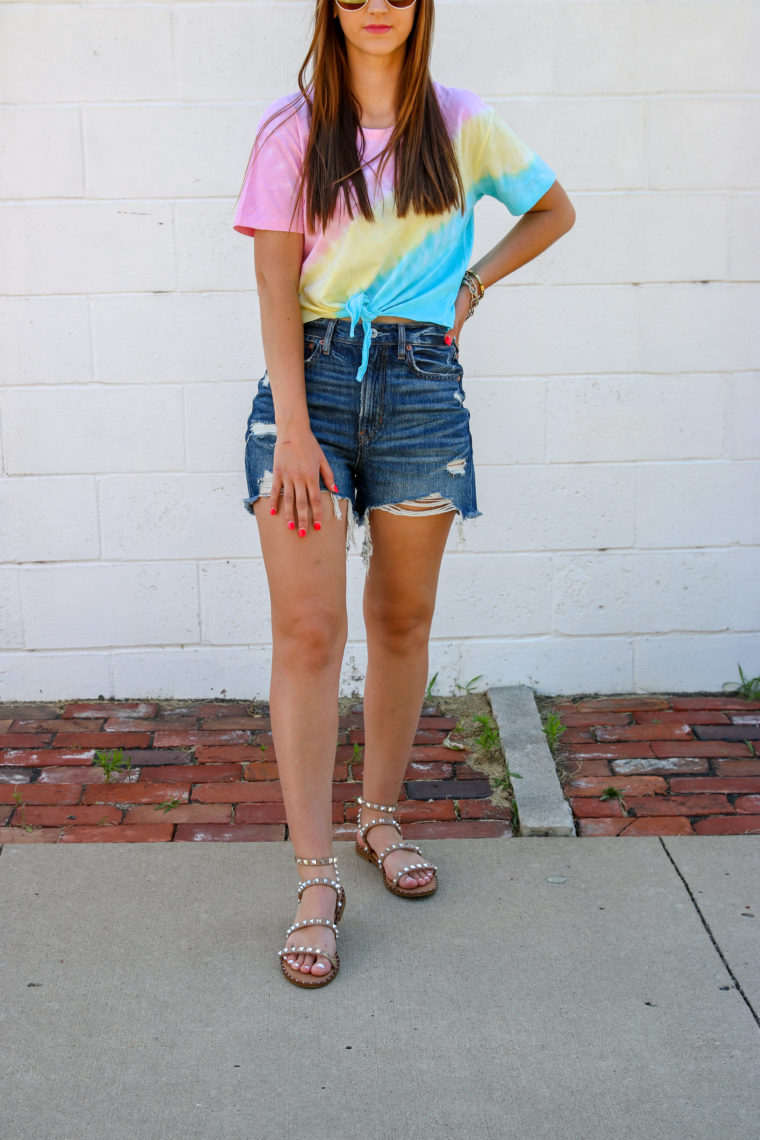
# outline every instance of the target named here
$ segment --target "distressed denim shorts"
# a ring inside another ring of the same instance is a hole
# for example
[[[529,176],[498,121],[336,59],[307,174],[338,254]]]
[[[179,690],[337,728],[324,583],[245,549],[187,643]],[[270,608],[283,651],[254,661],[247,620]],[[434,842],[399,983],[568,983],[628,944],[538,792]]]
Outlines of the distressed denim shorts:
[[[369,512],[376,508],[407,514],[397,506],[412,501],[425,503],[425,513],[457,512],[460,520],[478,517],[471,437],[457,346],[444,344],[445,326],[432,323],[380,323],[373,326],[368,368],[361,382],[356,380],[362,352],[362,327],[358,325],[352,338],[348,320],[320,319],[304,324],[305,387],[311,427],[332,469],[339,492],[332,497],[336,515],[340,517],[339,499],[349,500],[349,522],[358,521],[366,527],[365,557],[368,561]],[[270,494],[276,433],[273,401],[267,372],[259,382],[247,424],[245,439],[245,466],[249,497],[242,502],[252,514],[254,501]],[[320,478],[321,490],[330,490]]]

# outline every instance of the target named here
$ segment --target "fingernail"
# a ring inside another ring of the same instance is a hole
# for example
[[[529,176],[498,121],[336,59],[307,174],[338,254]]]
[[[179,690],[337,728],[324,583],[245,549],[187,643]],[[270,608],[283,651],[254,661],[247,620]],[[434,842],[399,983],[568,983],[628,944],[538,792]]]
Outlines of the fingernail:
[[[271,507],[270,510],[270,515],[275,515],[277,512],[275,507]]]
[[[337,485],[333,485],[332,491],[337,493],[338,491],[338,487]]]
[[[303,537],[307,534],[305,528],[299,528],[298,533],[299,537]]]
[[[452,341],[452,336],[448,334],[444,337],[444,341],[446,345],[450,345]]]
[[[315,522],[314,525],[314,529],[317,530],[321,530],[321,522]]]
[[[293,529],[295,529],[295,522],[293,521],[289,521],[288,524],[288,528],[292,530]]]

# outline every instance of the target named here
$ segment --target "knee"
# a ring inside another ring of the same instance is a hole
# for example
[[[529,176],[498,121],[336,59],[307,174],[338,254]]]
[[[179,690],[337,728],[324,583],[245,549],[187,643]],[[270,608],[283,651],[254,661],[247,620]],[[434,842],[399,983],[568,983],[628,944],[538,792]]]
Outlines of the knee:
[[[432,607],[421,601],[408,600],[403,604],[387,604],[377,603],[365,607],[365,621],[368,633],[378,640],[382,641],[389,650],[400,653],[411,653],[425,648],[428,642],[433,613]]]
[[[301,671],[316,672],[332,665],[341,660],[345,646],[347,632],[345,615],[329,613],[315,608],[307,611],[295,609],[273,624],[275,650],[286,659],[289,667]]]

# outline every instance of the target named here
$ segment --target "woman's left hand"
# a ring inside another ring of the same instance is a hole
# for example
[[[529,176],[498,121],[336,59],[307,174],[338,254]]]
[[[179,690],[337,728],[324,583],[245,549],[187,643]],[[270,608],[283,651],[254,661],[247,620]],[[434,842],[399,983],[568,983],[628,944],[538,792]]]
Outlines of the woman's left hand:
[[[469,290],[466,285],[461,285],[455,302],[455,319],[453,327],[444,334],[444,339],[449,336],[456,341],[458,347],[460,343],[460,333],[469,312],[471,296]]]

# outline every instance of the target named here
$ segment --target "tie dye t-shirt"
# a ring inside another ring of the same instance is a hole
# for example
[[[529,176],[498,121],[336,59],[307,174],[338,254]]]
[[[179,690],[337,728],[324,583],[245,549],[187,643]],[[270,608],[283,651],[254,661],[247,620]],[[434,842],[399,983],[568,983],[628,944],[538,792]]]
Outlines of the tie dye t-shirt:
[[[354,219],[349,217],[341,191],[335,213],[324,231],[308,232],[303,202],[295,214],[291,230],[305,234],[299,292],[303,323],[320,318],[350,318],[352,337],[359,322],[363,329],[363,353],[356,380],[362,379],[368,364],[372,320],[379,316],[394,316],[451,327],[455,318],[455,301],[472,252],[474,233],[473,205],[485,195],[499,199],[514,216],[526,213],[553,184],[557,176],[509,127],[494,110],[472,92],[433,83],[454,146],[466,195],[465,214],[455,209],[433,216],[410,212],[400,219],[394,209],[393,158],[388,159],[378,183],[379,154],[387,143],[393,128],[362,128],[358,133],[357,143],[375,219],[369,222],[354,207]],[[251,237],[257,229],[288,231],[309,134],[309,111],[302,97],[294,114],[290,105],[296,96],[286,96],[269,105],[261,121],[234,214],[234,229]],[[262,132],[261,125],[276,112],[281,112]]]

